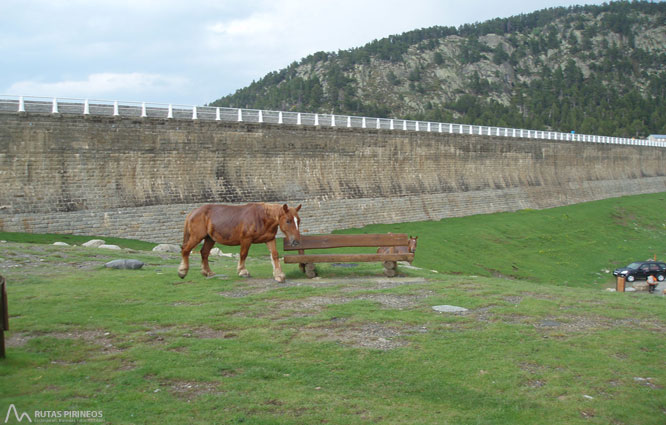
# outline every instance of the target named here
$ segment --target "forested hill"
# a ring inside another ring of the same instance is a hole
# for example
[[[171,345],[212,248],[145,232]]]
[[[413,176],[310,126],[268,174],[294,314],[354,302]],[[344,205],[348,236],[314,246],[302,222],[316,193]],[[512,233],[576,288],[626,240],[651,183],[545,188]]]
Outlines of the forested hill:
[[[653,3],[641,1],[546,9],[528,14],[455,27],[435,27],[417,30],[373,41],[362,47],[332,53],[318,52],[266,76],[233,94],[214,101],[211,105],[387,117],[564,131],[630,137],[643,137],[652,133],[666,134],[666,2]]]

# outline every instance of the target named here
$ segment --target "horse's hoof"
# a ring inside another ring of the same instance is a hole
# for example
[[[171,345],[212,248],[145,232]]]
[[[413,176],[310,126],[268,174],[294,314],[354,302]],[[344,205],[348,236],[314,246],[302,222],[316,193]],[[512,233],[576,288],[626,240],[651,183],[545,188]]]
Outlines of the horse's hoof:
[[[178,276],[182,279],[184,279],[187,274],[187,271],[183,272],[182,271],[178,271]]]
[[[202,271],[202,274],[206,277],[211,277],[215,276],[215,273],[211,271]]]
[[[274,276],[274,279],[279,283],[284,283],[286,279],[286,275],[282,274],[276,276]]]
[[[249,271],[245,270],[241,270],[238,275],[241,277],[248,278],[250,277],[250,275]]]

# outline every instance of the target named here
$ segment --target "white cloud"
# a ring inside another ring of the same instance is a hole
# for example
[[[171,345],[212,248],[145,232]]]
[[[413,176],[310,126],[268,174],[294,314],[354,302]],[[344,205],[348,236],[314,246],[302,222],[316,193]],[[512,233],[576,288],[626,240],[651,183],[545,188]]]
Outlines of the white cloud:
[[[23,81],[12,84],[8,90],[10,94],[89,98],[98,98],[114,94],[119,92],[134,93],[138,96],[143,96],[161,92],[181,92],[190,82],[182,77],[167,76],[156,74],[132,73],[98,73],[89,75],[85,80],[70,80],[54,82]],[[134,99],[122,99],[126,100],[136,100]]]

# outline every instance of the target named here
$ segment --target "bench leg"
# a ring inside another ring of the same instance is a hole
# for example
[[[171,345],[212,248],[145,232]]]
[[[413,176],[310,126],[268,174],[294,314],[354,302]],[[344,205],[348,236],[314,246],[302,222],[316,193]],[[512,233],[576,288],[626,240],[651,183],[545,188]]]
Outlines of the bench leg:
[[[384,268],[384,275],[388,277],[393,277],[397,275],[397,262],[387,261],[383,262]]]
[[[313,278],[317,276],[316,268],[314,263],[306,263],[304,267],[305,273],[308,278]]]

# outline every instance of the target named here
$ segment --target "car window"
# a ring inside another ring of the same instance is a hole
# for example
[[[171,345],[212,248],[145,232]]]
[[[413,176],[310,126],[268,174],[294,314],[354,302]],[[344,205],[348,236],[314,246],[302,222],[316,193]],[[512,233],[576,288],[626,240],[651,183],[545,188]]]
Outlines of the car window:
[[[636,262],[628,265],[627,268],[632,269],[638,269],[641,264],[642,263]]]
[[[642,271],[648,271],[649,267],[648,264],[645,264],[641,266],[640,269]]]

